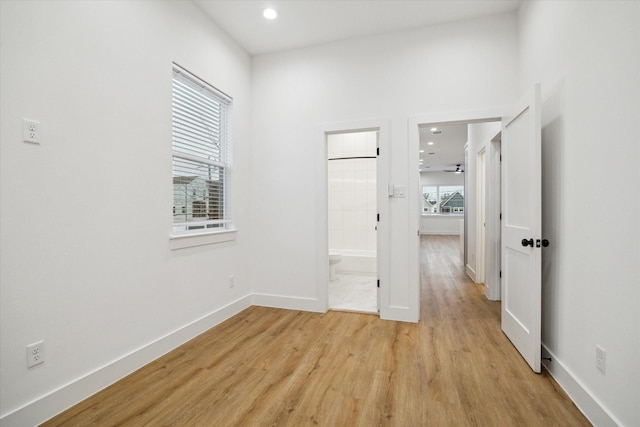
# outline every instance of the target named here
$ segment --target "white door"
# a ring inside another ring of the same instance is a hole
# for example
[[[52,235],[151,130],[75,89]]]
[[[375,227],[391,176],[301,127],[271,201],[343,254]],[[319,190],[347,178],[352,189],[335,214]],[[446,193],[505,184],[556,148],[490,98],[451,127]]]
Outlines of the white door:
[[[502,131],[502,311],[501,319],[503,331],[535,372],[540,372],[541,340],[541,166],[541,132],[540,85],[538,84],[503,118]]]

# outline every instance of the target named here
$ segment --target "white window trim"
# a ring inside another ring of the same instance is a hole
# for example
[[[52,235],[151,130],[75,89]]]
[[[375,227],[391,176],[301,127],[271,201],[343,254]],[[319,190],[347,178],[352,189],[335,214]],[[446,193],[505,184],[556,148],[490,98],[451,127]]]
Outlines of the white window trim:
[[[236,240],[237,230],[232,219],[226,219],[213,221],[214,223],[227,224],[229,228],[219,229],[205,229],[182,231],[172,231],[169,236],[169,245],[171,250],[221,243]],[[204,159],[184,153],[173,151],[173,156],[187,160],[192,160],[209,163],[215,166],[224,166],[226,174],[232,174],[233,166],[232,141],[228,141],[227,152],[227,162],[223,163],[212,161],[208,162]],[[215,93],[219,96],[228,99],[231,103],[234,99],[196,76],[177,64],[173,62],[173,70],[188,76],[193,79],[207,85],[208,89]],[[226,187],[224,207],[225,211],[232,210],[231,204],[231,193],[232,185],[230,184]],[[203,225],[199,222],[188,222],[191,226]],[[229,138],[232,138],[232,129],[229,129]],[[207,221],[202,223],[210,224],[212,221]],[[172,221],[172,227],[177,224]],[[229,181],[233,179],[231,175]]]
[[[224,230],[212,231],[188,234],[174,234],[170,235],[170,249],[173,250],[209,245],[232,241],[236,240],[237,230],[235,229],[230,229],[228,230]]]
[[[448,214],[434,213],[426,213],[425,212],[421,213],[422,218],[423,217],[427,217],[431,218],[436,217],[449,218],[453,217],[453,218],[457,217],[462,218],[464,217],[464,213],[452,213]]]

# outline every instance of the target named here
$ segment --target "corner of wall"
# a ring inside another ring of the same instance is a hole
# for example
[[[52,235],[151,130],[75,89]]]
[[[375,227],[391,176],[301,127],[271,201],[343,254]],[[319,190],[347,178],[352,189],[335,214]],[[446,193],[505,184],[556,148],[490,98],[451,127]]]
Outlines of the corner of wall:
[[[141,347],[136,350],[69,383],[3,416],[0,420],[0,427],[14,427],[38,425],[114,383],[140,368],[226,320],[241,312],[251,306],[251,295],[246,295],[156,340]]]

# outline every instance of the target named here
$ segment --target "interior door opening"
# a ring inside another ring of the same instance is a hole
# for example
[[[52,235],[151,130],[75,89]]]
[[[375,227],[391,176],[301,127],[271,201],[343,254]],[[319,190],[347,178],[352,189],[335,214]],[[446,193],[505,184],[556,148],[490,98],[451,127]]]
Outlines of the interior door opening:
[[[493,178],[499,174],[499,144],[494,141],[501,128],[501,122],[496,118],[423,123],[419,125],[419,157],[420,183],[422,190],[421,209],[419,223],[421,235],[458,235],[461,246],[463,267],[470,278],[475,282],[485,285],[485,293],[489,299],[500,300],[500,281],[494,279],[499,276],[499,247],[494,244],[500,240],[499,213],[500,181]],[[442,189],[460,191],[449,201],[452,191],[444,191],[445,197],[435,197],[430,194]],[[455,198],[463,202],[457,207],[450,206]],[[436,131],[437,135],[431,136]]]
[[[534,88],[506,111],[502,111],[491,119],[479,112],[465,113],[466,120],[454,114],[435,115],[427,118],[412,118],[409,122],[410,143],[416,152],[410,154],[410,164],[418,163],[420,142],[419,128],[429,126],[435,129],[439,124],[462,123],[480,126],[477,130],[484,136],[481,140],[485,150],[490,150],[489,158],[494,158],[499,150],[499,179],[496,180],[495,161],[487,162],[485,157],[481,165],[492,179],[490,184],[500,186],[500,203],[496,204],[495,191],[482,191],[495,198],[485,201],[486,216],[492,222],[499,221],[500,226],[485,234],[485,244],[494,239],[500,239],[500,256],[493,246],[484,247],[486,255],[482,265],[486,268],[485,273],[495,274],[495,267],[499,265],[501,312],[501,326],[503,331],[534,372],[540,372],[541,333],[541,248],[549,244],[541,235],[541,116],[540,85],[536,84]],[[477,239],[478,231],[469,209],[475,205],[468,200],[474,198],[469,193],[476,185],[467,185],[465,212],[465,247],[470,253],[465,255],[471,275],[476,273],[473,268],[478,258],[471,253],[476,245],[468,244],[470,239]],[[410,289],[420,299],[418,258],[420,242],[418,238],[415,247],[410,246]],[[468,178],[475,176],[469,172],[470,167],[478,168],[476,162],[467,162],[464,167]],[[467,149],[472,153],[479,153],[473,143],[470,130],[470,141]],[[418,212],[419,201],[413,201],[409,206]],[[421,218],[417,217],[409,222],[419,227]],[[493,121],[501,122],[494,129],[487,129],[482,127],[494,125]],[[489,212],[497,206],[501,206],[498,212]],[[490,289],[487,296],[496,296]],[[494,261],[499,255],[499,264]],[[482,177],[486,182],[487,174]]]
[[[327,205],[329,261],[328,302],[329,309],[336,310],[370,313],[379,312],[378,271],[378,240],[377,159],[379,132],[375,130],[330,133],[326,137],[327,151]]]

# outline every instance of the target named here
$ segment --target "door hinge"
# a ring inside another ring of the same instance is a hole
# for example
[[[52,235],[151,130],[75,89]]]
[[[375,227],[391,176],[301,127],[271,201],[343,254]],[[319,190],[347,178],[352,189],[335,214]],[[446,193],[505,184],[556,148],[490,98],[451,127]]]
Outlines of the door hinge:
[[[381,221],[380,220],[380,215],[378,212],[377,217],[377,222]]]
[[[502,213],[499,214],[499,219],[502,220]]]
[[[380,288],[380,279],[377,279],[377,287]]]
[[[500,270],[499,275],[500,279],[502,277],[502,273]]]
[[[499,160],[500,158],[500,162],[502,162],[502,155],[500,155]]]
[[[377,156],[381,155],[380,154],[380,149],[378,146],[376,150]]]

